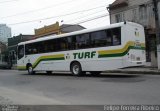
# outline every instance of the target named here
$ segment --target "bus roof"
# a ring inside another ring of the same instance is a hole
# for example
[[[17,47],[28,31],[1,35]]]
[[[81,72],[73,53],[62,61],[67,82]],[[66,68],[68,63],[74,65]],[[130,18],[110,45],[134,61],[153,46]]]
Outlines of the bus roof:
[[[40,38],[35,39],[24,42],[19,43],[18,45],[27,44],[37,42],[48,40],[57,38],[70,36],[79,34],[88,33],[93,31],[97,31],[100,30],[113,28],[118,27],[122,27],[124,25],[131,25],[136,27],[140,27],[143,28],[143,26],[139,24],[131,22],[119,22],[121,23],[117,23],[106,26],[101,27],[97,28],[89,29],[84,29],[79,31],[75,31],[70,33],[68,33],[57,35],[51,35]]]

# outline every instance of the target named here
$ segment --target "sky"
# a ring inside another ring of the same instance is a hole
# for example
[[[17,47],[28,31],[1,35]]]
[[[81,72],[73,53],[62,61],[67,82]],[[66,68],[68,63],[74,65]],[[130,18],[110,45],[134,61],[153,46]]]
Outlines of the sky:
[[[0,0],[0,24],[7,24],[7,26],[11,27],[12,32],[12,36],[16,36],[20,34],[34,34],[34,29],[36,29],[44,26],[53,24],[57,21],[61,24],[78,24],[83,26],[87,28],[92,28],[99,27],[107,25],[109,25],[109,15],[107,10],[106,7],[110,4],[114,2],[114,0]],[[89,21],[91,19],[95,20]],[[100,18],[99,19],[95,19],[96,18]]]

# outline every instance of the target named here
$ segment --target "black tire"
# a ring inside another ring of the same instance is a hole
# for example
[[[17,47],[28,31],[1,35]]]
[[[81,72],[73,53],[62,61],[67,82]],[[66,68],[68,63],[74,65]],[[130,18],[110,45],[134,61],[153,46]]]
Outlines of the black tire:
[[[47,74],[52,74],[52,71],[47,71],[46,70]]]
[[[76,62],[75,62],[71,64],[71,71],[74,76],[82,76],[84,73],[83,74],[82,69],[80,63]]]
[[[29,75],[35,74],[35,71],[33,71],[33,68],[30,64],[27,68],[28,72],[28,74],[31,74]]]
[[[101,72],[102,71],[92,71],[89,73],[93,76],[99,76]]]
[[[85,76],[86,74],[85,70],[84,72],[83,70],[82,75]]]

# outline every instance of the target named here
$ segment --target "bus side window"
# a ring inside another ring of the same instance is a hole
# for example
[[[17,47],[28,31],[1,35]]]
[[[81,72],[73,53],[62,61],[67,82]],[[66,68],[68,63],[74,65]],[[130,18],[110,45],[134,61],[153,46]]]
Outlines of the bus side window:
[[[38,53],[44,53],[44,47],[43,42],[38,42],[36,46],[37,52]]]
[[[113,43],[114,47],[116,45],[121,45],[121,28],[114,28],[112,31],[113,36],[112,34],[113,39]]]
[[[105,31],[103,30],[104,31],[99,31],[91,33],[91,46],[94,47],[102,47],[107,45],[107,36]]]
[[[112,42],[112,38],[113,40],[112,35],[112,30],[109,29],[107,30],[106,31],[107,36],[106,41],[106,46],[112,46],[113,45]]]
[[[54,52],[54,47],[55,49],[54,44],[54,40],[49,40],[48,44],[49,44],[48,48],[49,52]]]
[[[58,39],[51,39],[53,40],[48,40],[47,45],[48,43],[48,52],[54,52],[58,50],[57,47],[57,43],[58,45],[57,40]]]
[[[29,49],[28,45],[25,45],[25,54],[28,55],[29,53]]]
[[[35,47],[33,50],[33,54],[37,54],[37,49]]]
[[[26,44],[25,47],[25,51],[26,55],[32,54],[32,44]]]
[[[42,53],[48,53],[49,52],[48,48],[49,44],[48,45],[48,40],[46,41],[44,41],[42,46],[44,47],[40,50],[43,50]]]
[[[67,50],[68,50],[68,45],[67,38],[60,38],[59,40],[60,46],[60,50],[64,51]]]
[[[73,50],[76,49],[76,37],[74,36],[70,36],[72,37],[67,37],[68,44],[68,48],[69,50]]]
[[[78,49],[82,49],[89,48],[90,44],[89,39],[89,34],[80,34],[82,35],[77,35],[76,38],[77,47]]]
[[[37,43],[33,44],[26,44],[25,51],[26,55],[34,54],[38,54],[39,53],[39,49],[38,46],[39,48],[38,44],[40,43]]]

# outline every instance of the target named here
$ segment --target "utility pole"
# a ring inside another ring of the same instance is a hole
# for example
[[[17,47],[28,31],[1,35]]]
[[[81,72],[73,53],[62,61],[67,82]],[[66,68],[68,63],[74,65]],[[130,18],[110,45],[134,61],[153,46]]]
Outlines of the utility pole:
[[[155,17],[156,31],[157,47],[157,56],[158,66],[158,70],[160,70],[160,26],[159,23],[160,25],[159,20],[158,10],[159,12],[158,8],[158,4],[159,0],[153,0],[154,9]]]

